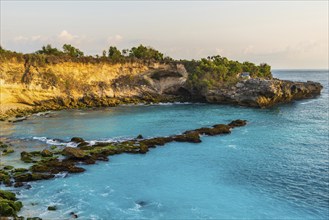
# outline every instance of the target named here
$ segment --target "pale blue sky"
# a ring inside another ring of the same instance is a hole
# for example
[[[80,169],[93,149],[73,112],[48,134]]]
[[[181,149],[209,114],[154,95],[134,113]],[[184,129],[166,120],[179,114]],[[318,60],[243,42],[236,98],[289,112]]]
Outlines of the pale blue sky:
[[[70,43],[88,54],[99,54],[110,45],[115,45],[120,49],[128,48],[141,44],[151,46],[174,58],[191,59],[197,59],[211,55],[219,54],[235,60],[269,63],[274,68],[328,68],[328,1],[210,1],[181,1],[177,2],[169,1],[82,1],[1,1],[1,45],[8,49],[24,52],[33,52],[48,43],[59,47],[65,43]]]

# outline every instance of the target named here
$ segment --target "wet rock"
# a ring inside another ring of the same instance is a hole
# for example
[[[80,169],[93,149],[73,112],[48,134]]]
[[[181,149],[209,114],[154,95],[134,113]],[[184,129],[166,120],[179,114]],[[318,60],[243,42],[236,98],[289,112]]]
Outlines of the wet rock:
[[[71,137],[71,142],[80,143],[85,142],[85,140],[83,138],[79,137],[73,137],[72,139]]]
[[[35,173],[34,173],[26,173],[22,174],[14,175],[14,178],[16,182],[27,182],[41,180],[50,179],[54,177],[54,175],[52,174]]]
[[[2,190],[0,190],[0,216],[3,217],[17,217],[17,213],[19,212],[23,205],[22,204],[20,201],[17,201],[16,196],[14,193],[8,191]]]
[[[219,125],[215,125],[211,128],[204,127],[204,128],[197,129],[190,131],[185,132],[184,134],[194,132],[196,132],[202,135],[207,135],[212,136],[222,134],[227,134],[231,132],[229,126],[224,124],[217,124]]]
[[[141,145],[140,145],[139,149],[139,153],[144,154],[148,152],[149,150],[147,145],[143,144]]]
[[[2,151],[2,156],[5,156],[14,152],[14,149],[11,147],[9,147],[5,149]]]
[[[82,150],[78,148],[69,147],[65,147],[63,151],[62,151],[64,155],[65,155],[72,158],[77,159],[82,159],[86,157],[87,156],[85,152]]]
[[[180,135],[174,136],[174,141],[180,142],[184,142],[199,143],[201,142],[199,133],[197,132],[190,132]]]
[[[238,119],[239,120],[235,120],[228,124],[228,126],[230,126],[232,128],[237,127],[244,126],[248,123],[247,122],[246,120],[242,120]]]
[[[46,149],[42,150],[40,154],[41,154],[42,157],[52,157],[53,155],[54,154],[50,151]]]
[[[15,167],[8,165],[3,168],[5,170],[11,170]]]
[[[140,205],[142,207],[148,204],[147,203],[146,201],[137,201],[136,204]]]
[[[16,188],[24,186],[25,185],[21,182],[15,182],[14,187]]]
[[[140,133],[136,138],[137,139],[143,139],[143,137]]]
[[[25,168],[16,168],[12,171],[15,173],[21,172],[20,173],[26,172],[29,170]]]
[[[32,155],[29,153],[24,151],[22,152],[21,153],[21,160],[26,163],[32,163],[35,161],[32,159]]]
[[[173,141],[173,138],[171,137],[159,137],[157,138],[147,139],[140,142],[142,144],[144,144],[150,148],[151,147],[159,146],[163,146],[165,144]]]
[[[48,206],[47,210],[52,211],[56,211],[57,209],[57,207],[55,206]]]
[[[77,173],[83,172],[86,170],[85,169],[80,167],[76,167],[74,161],[65,160],[61,161],[60,161],[57,159],[53,159],[48,161],[47,161],[34,165],[30,168],[32,172],[39,172],[46,173],[44,172],[55,174],[62,172]]]

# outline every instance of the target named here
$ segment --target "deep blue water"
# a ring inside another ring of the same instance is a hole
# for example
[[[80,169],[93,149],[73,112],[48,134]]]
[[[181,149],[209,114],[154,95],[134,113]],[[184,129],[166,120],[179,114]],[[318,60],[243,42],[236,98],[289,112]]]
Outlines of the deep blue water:
[[[146,106],[124,106],[113,108],[81,111],[77,110],[56,112],[50,118],[40,117],[12,125],[3,125],[2,135],[11,138],[22,138],[31,140],[35,137],[57,138],[67,141],[75,135],[90,140],[99,140],[129,138],[141,134],[145,137],[161,136],[181,133],[186,130],[221,123],[226,123],[236,119],[245,119],[249,122],[247,126],[234,129],[230,136],[202,137],[202,143],[197,144],[187,143],[172,143],[153,149],[145,155],[130,155],[126,154],[111,156],[109,162],[100,162],[96,165],[86,166],[87,172],[53,180],[32,183],[32,188],[20,190],[19,195],[25,206],[20,214],[27,216],[37,216],[47,219],[69,219],[72,211],[78,214],[80,219],[243,219],[329,219],[329,188],[328,85],[328,71],[273,71],[276,78],[302,81],[311,80],[321,82],[324,86],[321,96],[315,99],[303,100],[266,110],[222,105],[195,104]],[[47,211],[48,205],[56,205],[59,209],[55,212]],[[41,142],[30,142],[38,149]]]

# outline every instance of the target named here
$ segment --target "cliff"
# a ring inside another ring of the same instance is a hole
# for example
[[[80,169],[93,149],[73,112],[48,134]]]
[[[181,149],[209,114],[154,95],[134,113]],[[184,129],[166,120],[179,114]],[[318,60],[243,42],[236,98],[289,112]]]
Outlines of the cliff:
[[[213,103],[226,103],[257,107],[270,107],[278,103],[283,103],[298,99],[313,97],[321,93],[322,85],[314,82],[294,82],[275,79],[268,80],[260,79],[241,80],[233,85],[223,85],[217,88],[204,91],[196,91],[188,86],[189,74],[183,65],[176,62],[169,63],[149,62],[138,61],[118,63],[104,62],[77,62],[69,61],[56,63],[36,62],[25,59],[18,59],[14,58],[1,60],[0,67],[0,89],[0,99],[1,103],[0,118],[4,119],[13,116],[22,116],[34,112],[67,108],[79,108],[90,107],[113,106],[124,103],[146,103],[155,102],[190,101],[195,97],[202,98],[198,100]]]
[[[113,106],[121,103],[169,101],[180,98],[179,94],[179,90],[185,82],[187,78],[187,73],[183,65],[154,63],[134,62],[113,64],[108,62],[90,63],[68,62],[63,62],[55,64],[41,64],[16,59],[14,58],[0,63],[0,69],[1,75],[0,79],[1,93],[0,99],[1,103],[1,117],[4,118],[14,115],[23,115],[26,113],[52,109],[103,106]]]

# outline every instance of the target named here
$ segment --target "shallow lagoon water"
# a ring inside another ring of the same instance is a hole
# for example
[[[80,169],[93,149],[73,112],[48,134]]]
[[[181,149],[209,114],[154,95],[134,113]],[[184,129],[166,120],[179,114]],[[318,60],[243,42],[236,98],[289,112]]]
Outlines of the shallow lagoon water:
[[[42,148],[46,143],[32,139],[44,137],[51,139],[55,138],[67,141],[74,136],[82,137],[88,141],[131,138],[141,134],[145,137],[151,137],[178,134],[186,130],[222,123],[226,123],[236,119],[245,119],[249,121],[247,126],[234,129],[230,135],[211,137],[202,136],[202,143],[197,144],[187,143],[172,143],[153,149],[145,155],[132,155],[126,154],[111,156],[109,162],[100,162],[96,165],[84,166],[88,170],[84,173],[61,177],[51,180],[32,183],[32,189],[19,189],[19,197],[25,205],[20,214],[26,216],[37,216],[47,219],[70,219],[70,212],[78,213],[79,219],[233,219],[241,218],[254,219],[329,219],[329,211],[328,85],[328,71],[278,71],[273,74],[280,79],[320,81],[325,87],[320,98],[303,100],[266,110],[224,105],[188,104],[141,106],[124,106],[93,110],[77,110],[54,112],[49,118],[40,117],[5,127],[1,135],[11,139],[17,138],[31,141],[31,147],[39,144]],[[49,205],[56,205],[59,209],[54,212],[46,211]]]

